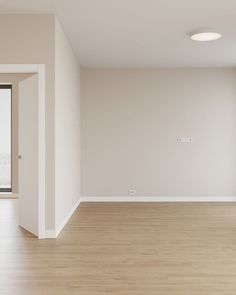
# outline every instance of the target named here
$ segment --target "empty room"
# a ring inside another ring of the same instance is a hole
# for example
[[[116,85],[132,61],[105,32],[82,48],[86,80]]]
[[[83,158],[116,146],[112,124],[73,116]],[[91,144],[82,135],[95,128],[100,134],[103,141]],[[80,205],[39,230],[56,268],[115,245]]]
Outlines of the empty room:
[[[7,0],[0,0],[0,262],[0,295],[103,295],[107,294],[122,295],[236,295],[236,37],[236,2],[232,0],[177,0]]]

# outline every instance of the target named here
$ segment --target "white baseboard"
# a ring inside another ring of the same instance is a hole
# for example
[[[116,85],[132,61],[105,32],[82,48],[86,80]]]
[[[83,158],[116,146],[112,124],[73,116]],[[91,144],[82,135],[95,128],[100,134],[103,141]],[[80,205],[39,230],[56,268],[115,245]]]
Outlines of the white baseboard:
[[[81,199],[79,199],[75,204],[67,215],[61,223],[56,229],[56,238],[60,233],[71,217],[75,211],[79,206],[81,201]]]
[[[81,202],[236,202],[236,196],[109,196],[85,196],[81,197]]]
[[[79,206],[81,202],[236,202],[236,196],[109,196],[82,196],[77,202],[70,211],[58,227],[54,230],[46,230],[45,237],[47,239],[56,239],[59,234],[67,223],[75,211]]]
[[[71,217],[75,211],[79,206],[81,201],[81,197],[75,204],[64,219],[60,224],[55,230],[46,230],[45,237],[47,239],[53,239],[57,238],[57,237],[60,233]]]
[[[46,230],[45,233],[45,237],[43,238],[48,239],[55,239],[56,237],[56,231],[54,230]]]

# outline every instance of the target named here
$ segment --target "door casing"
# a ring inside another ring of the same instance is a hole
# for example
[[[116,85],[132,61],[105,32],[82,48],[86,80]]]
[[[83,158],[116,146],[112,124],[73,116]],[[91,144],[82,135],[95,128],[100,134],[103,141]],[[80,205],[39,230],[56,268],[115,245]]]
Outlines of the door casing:
[[[38,74],[38,140],[39,144],[38,149],[38,185],[38,219],[38,239],[45,239],[45,220],[46,188],[45,184],[46,176],[46,165],[45,161],[46,161],[45,153],[46,149],[45,126],[46,115],[45,104],[46,99],[45,80],[45,64],[0,64],[0,74],[14,73],[13,74],[19,73],[34,74]]]

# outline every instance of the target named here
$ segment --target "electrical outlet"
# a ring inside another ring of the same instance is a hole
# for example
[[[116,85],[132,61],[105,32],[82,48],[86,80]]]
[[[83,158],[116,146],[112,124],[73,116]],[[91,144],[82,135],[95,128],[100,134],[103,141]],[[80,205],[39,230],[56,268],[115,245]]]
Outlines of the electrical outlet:
[[[129,189],[128,191],[128,195],[131,196],[137,195],[136,194],[136,190],[132,189]]]

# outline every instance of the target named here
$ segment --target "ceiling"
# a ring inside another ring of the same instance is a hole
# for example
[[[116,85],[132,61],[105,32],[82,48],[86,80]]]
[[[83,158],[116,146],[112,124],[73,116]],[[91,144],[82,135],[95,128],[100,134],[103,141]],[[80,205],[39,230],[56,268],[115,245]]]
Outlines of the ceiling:
[[[68,36],[81,65],[85,67],[115,67],[136,68],[149,67],[153,68],[160,67],[236,67],[236,0],[230,0],[111,0],[0,0],[0,13],[55,13],[60,20]],[[208,43],[191,41],[188,34],[192,31],[203,27],[215,28],[223,35],[222,39]]]

